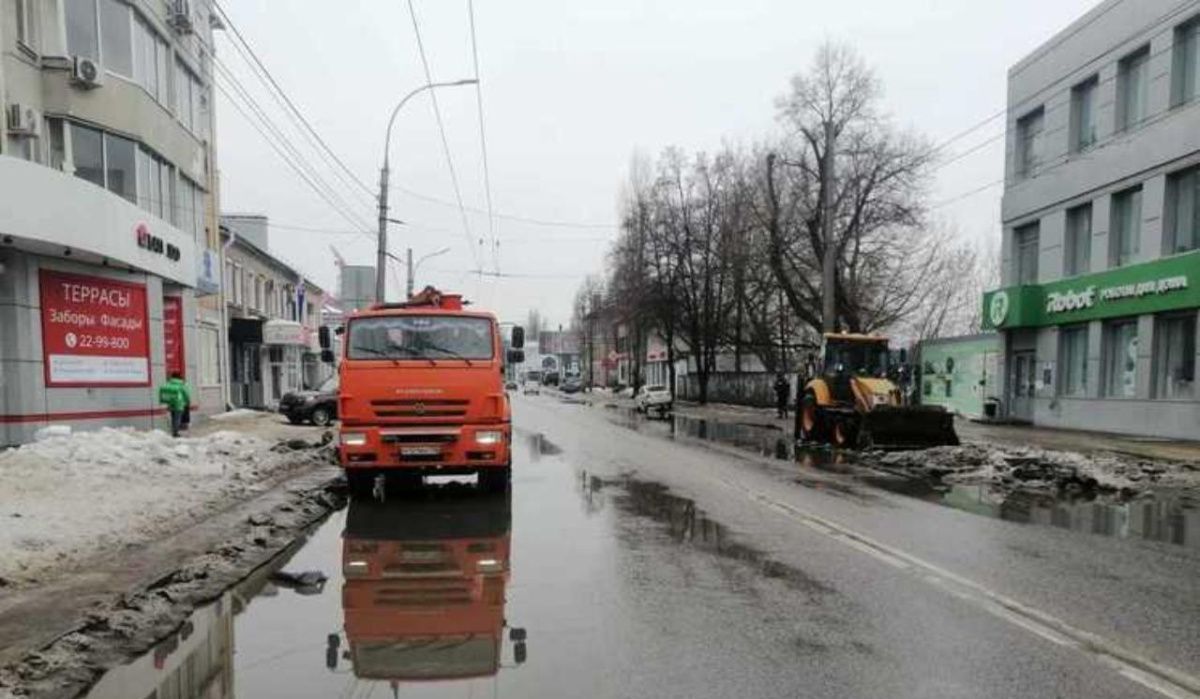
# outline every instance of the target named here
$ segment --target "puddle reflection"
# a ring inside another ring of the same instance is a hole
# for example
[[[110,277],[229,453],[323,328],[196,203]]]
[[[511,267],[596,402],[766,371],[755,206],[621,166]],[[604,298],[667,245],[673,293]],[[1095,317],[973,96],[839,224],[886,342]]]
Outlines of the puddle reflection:
[[[403,682],[491,677],[504,665],[506,639],[512,645],[511,664],[525,662],[525,630],[507,627],[504,613],[510,566],[511,496],[504,496],[391,503],[351,501],[342,545],[344,635],[347,647],[338,658],[338,636],[330,636],[327,655],[334,670],[339,659],[348,661],[354,675],[359,679],[389,682],[393,688]]]

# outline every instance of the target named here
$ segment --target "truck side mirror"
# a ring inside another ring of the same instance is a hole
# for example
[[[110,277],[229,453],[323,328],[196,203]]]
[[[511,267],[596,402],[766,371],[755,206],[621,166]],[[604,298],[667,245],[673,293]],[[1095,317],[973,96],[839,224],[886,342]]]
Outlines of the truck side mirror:
[[[330,350],[332,346],[330,328],[327,326],[319,326],[318,331],[319,345],[322,350]]]
[[[519,349],[510,349],[507,353],[507,362],[510,364],[519,364],[525,362],[525,355],[523,350]]]
[[[523,326],[514,326],[512,330],[511,343],[511,347],[515,349],[523,349],[525,338],[525,332]]]
[[[343,324],[342,326],[338,326],[334,331],[336,335],[341,336],[345,334],[345,327]]]

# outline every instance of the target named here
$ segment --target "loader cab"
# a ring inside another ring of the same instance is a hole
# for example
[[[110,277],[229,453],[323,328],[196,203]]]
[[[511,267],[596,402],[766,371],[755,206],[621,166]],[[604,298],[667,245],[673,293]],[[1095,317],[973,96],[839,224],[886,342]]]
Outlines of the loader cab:
[[[824,373],[827,377],[842,374],[849,376],[886,376],[891,365],[891,356],[886,338],[860,335],[825,335]]]

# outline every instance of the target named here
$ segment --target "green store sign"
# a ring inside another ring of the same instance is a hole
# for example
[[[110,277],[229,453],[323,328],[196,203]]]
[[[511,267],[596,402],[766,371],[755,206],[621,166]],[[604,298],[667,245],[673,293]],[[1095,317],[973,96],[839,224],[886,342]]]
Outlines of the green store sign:
[[[1146,314],[1189,308],[1200,308],[1200,250],[1153,261],[1040,285],[1017,286],[985,293],[983,300],[983,324],[985,329],[1002,329],[1070,324],[1108,318]]]

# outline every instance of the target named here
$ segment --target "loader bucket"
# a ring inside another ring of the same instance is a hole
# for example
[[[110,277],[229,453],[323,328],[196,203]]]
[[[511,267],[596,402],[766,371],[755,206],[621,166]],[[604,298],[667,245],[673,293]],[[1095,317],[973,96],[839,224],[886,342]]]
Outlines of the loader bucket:
[[[920,449],[938,446],[956,446],[960,443],[953,424],[953,415],[940,406],[880,406],[863,415],[859,434],[860,442],[864,447],[888,450]]]

